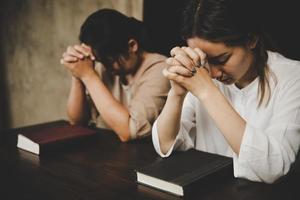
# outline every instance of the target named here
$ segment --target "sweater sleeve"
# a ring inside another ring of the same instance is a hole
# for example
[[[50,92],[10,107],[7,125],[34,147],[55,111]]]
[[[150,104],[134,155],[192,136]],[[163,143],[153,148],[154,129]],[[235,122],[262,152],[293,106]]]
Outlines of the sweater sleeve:
[[[163,154],[160,148],[160,144],[158,135],[157,130],[157,119],[155,122],[152,129],[152,139],[154,147],[157,153],[162,157],[168,157],[175,150],[179,150],[184,151],[194,147],[195,141],[194,143],[196,131],[195,126],[195,116],[194,99],[195,97],[190,93],[188,93],[184,101],[182,109],[182,113],[181,117],[180,128],[175,140],[173,144],[169,150],[166,154]]]
[[[234,160],[234,176],[239,177],[246,178],[253,181],[260,181],[268,183],[272,183],[285,174],[290,170],[291,166],[295,160],[300,144],[300,81],[298,80],[292,82],[282,89],[283,92],[272,100],[276,101],[272,116],[270,120],[267,128],[263,129],[256,128],[254,124],[247,123],[243,137],[239,154],[233,156]]]

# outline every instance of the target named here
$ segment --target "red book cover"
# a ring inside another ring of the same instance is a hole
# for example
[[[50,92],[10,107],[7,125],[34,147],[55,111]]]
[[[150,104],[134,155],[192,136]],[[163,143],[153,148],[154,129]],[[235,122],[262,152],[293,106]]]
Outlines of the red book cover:
[[[79,141],[84,138],[92,136],[96,133],[96,131],[88,128],[76,125],[66,125],[58,127],[43,128],[31,131],[26,131],[19,133],[17,147],[36,154],[40,154],[41,150],[48,147],[53,147],[57,144]]]

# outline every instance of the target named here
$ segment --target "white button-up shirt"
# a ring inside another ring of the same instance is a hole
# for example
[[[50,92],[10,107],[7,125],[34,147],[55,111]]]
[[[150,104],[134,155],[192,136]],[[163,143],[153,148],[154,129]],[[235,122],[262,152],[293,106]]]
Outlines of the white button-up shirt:
[[[163,157],[169,156],[173,150],[186,150],[191,148],[227,156],[233,157],[234,165],[234,176],[248,179],[254,181],[259,181],[271,183],[288,172],[296,157],[300,143],[300,62],[288,59],[277,53],[273,52],[268,52],[268,65],[275,78],[269,77],[271,89],[271,94],[269,102],[266,106],[263,104],[258,108],[258,95],[259,81],[257,77],[251,84],[242,89],[238,89],[235,85],[225,85],[217,81],[215,83],[234,108],[246,122],[246,126],[241,145],[239,155],[235,154],[199,100],[189,92],[183,103],[180,130],[173,145],[167,153],[163,154],[160,149],[159,141],[156,122],[154,123],[152,131],[152,137],[154,146],[157,153]]]

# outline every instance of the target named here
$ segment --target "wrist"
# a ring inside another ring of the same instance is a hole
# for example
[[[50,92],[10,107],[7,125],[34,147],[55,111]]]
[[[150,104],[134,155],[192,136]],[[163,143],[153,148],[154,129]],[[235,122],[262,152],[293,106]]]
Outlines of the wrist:
[[[76,87],[84,87],[84,85],[82,81],[78,78],[74,76],[72,76],[71,80],[71,84]]]
[[[218,88],[214,85],[211,86],[211,87],[204,89],[206,90],[199,90],[201,91],[197,92],[197,95],[196,95],[199,100],[203,102],[205,101],[209,101],[220,92]]]
[[[171,88],[168,94],[168,98],[171,99],[173,100],[171,101],[183,101],[187,93],[186,91],[184,94],[179,94],[177,93]]]
[[[81,77],[80,78],[81,82],[83,82],[86,86],[86,83],[90,82],[90,80],[93,80],[96,76],[97,78],[97,75],[95,71],[94,70],[89,73]]]
[[[77,83],[81,83],[81,80],[73,75],[72,76],[72,82]]]

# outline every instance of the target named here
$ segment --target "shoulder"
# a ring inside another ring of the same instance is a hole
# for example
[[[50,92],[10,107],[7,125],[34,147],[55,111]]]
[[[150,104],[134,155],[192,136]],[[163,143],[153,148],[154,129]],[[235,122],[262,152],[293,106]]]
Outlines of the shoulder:
[[[145,59],[140,69],[137,73],[137,77],[138,76],[141,78],[150,78],[159,79],[163,78],[162,70],[167,66],[166,61],[165,63],[166,58],[165,56],[160,54],[154,53],[149,53]]]
[[[268,52],[269,60],[268,58],[268,63],[270,70],[271,73],[268,75],[270,76],[269,80],[271,81],[274,88],[275,96],[279,96],[280,101],[287,101],[287,99],[294,98],[299,98],[300,84],[300,62],[298,61],[287,58],[282,55],[278,53],[272,52]]]
[[[268,61],[267,63],[271,71],[275,75],[278,82],[279,83],[286,83],[300,79],[300,63],[299,61],[290,59],[285,57],[279,53],[275,52],[268,51]]]
[[[165,61],[167,58],[167,57],[161,54],[155,53],[149,53],[144,62],[145,66],[145,70],[150,69],[164,68],[167,65]]]

